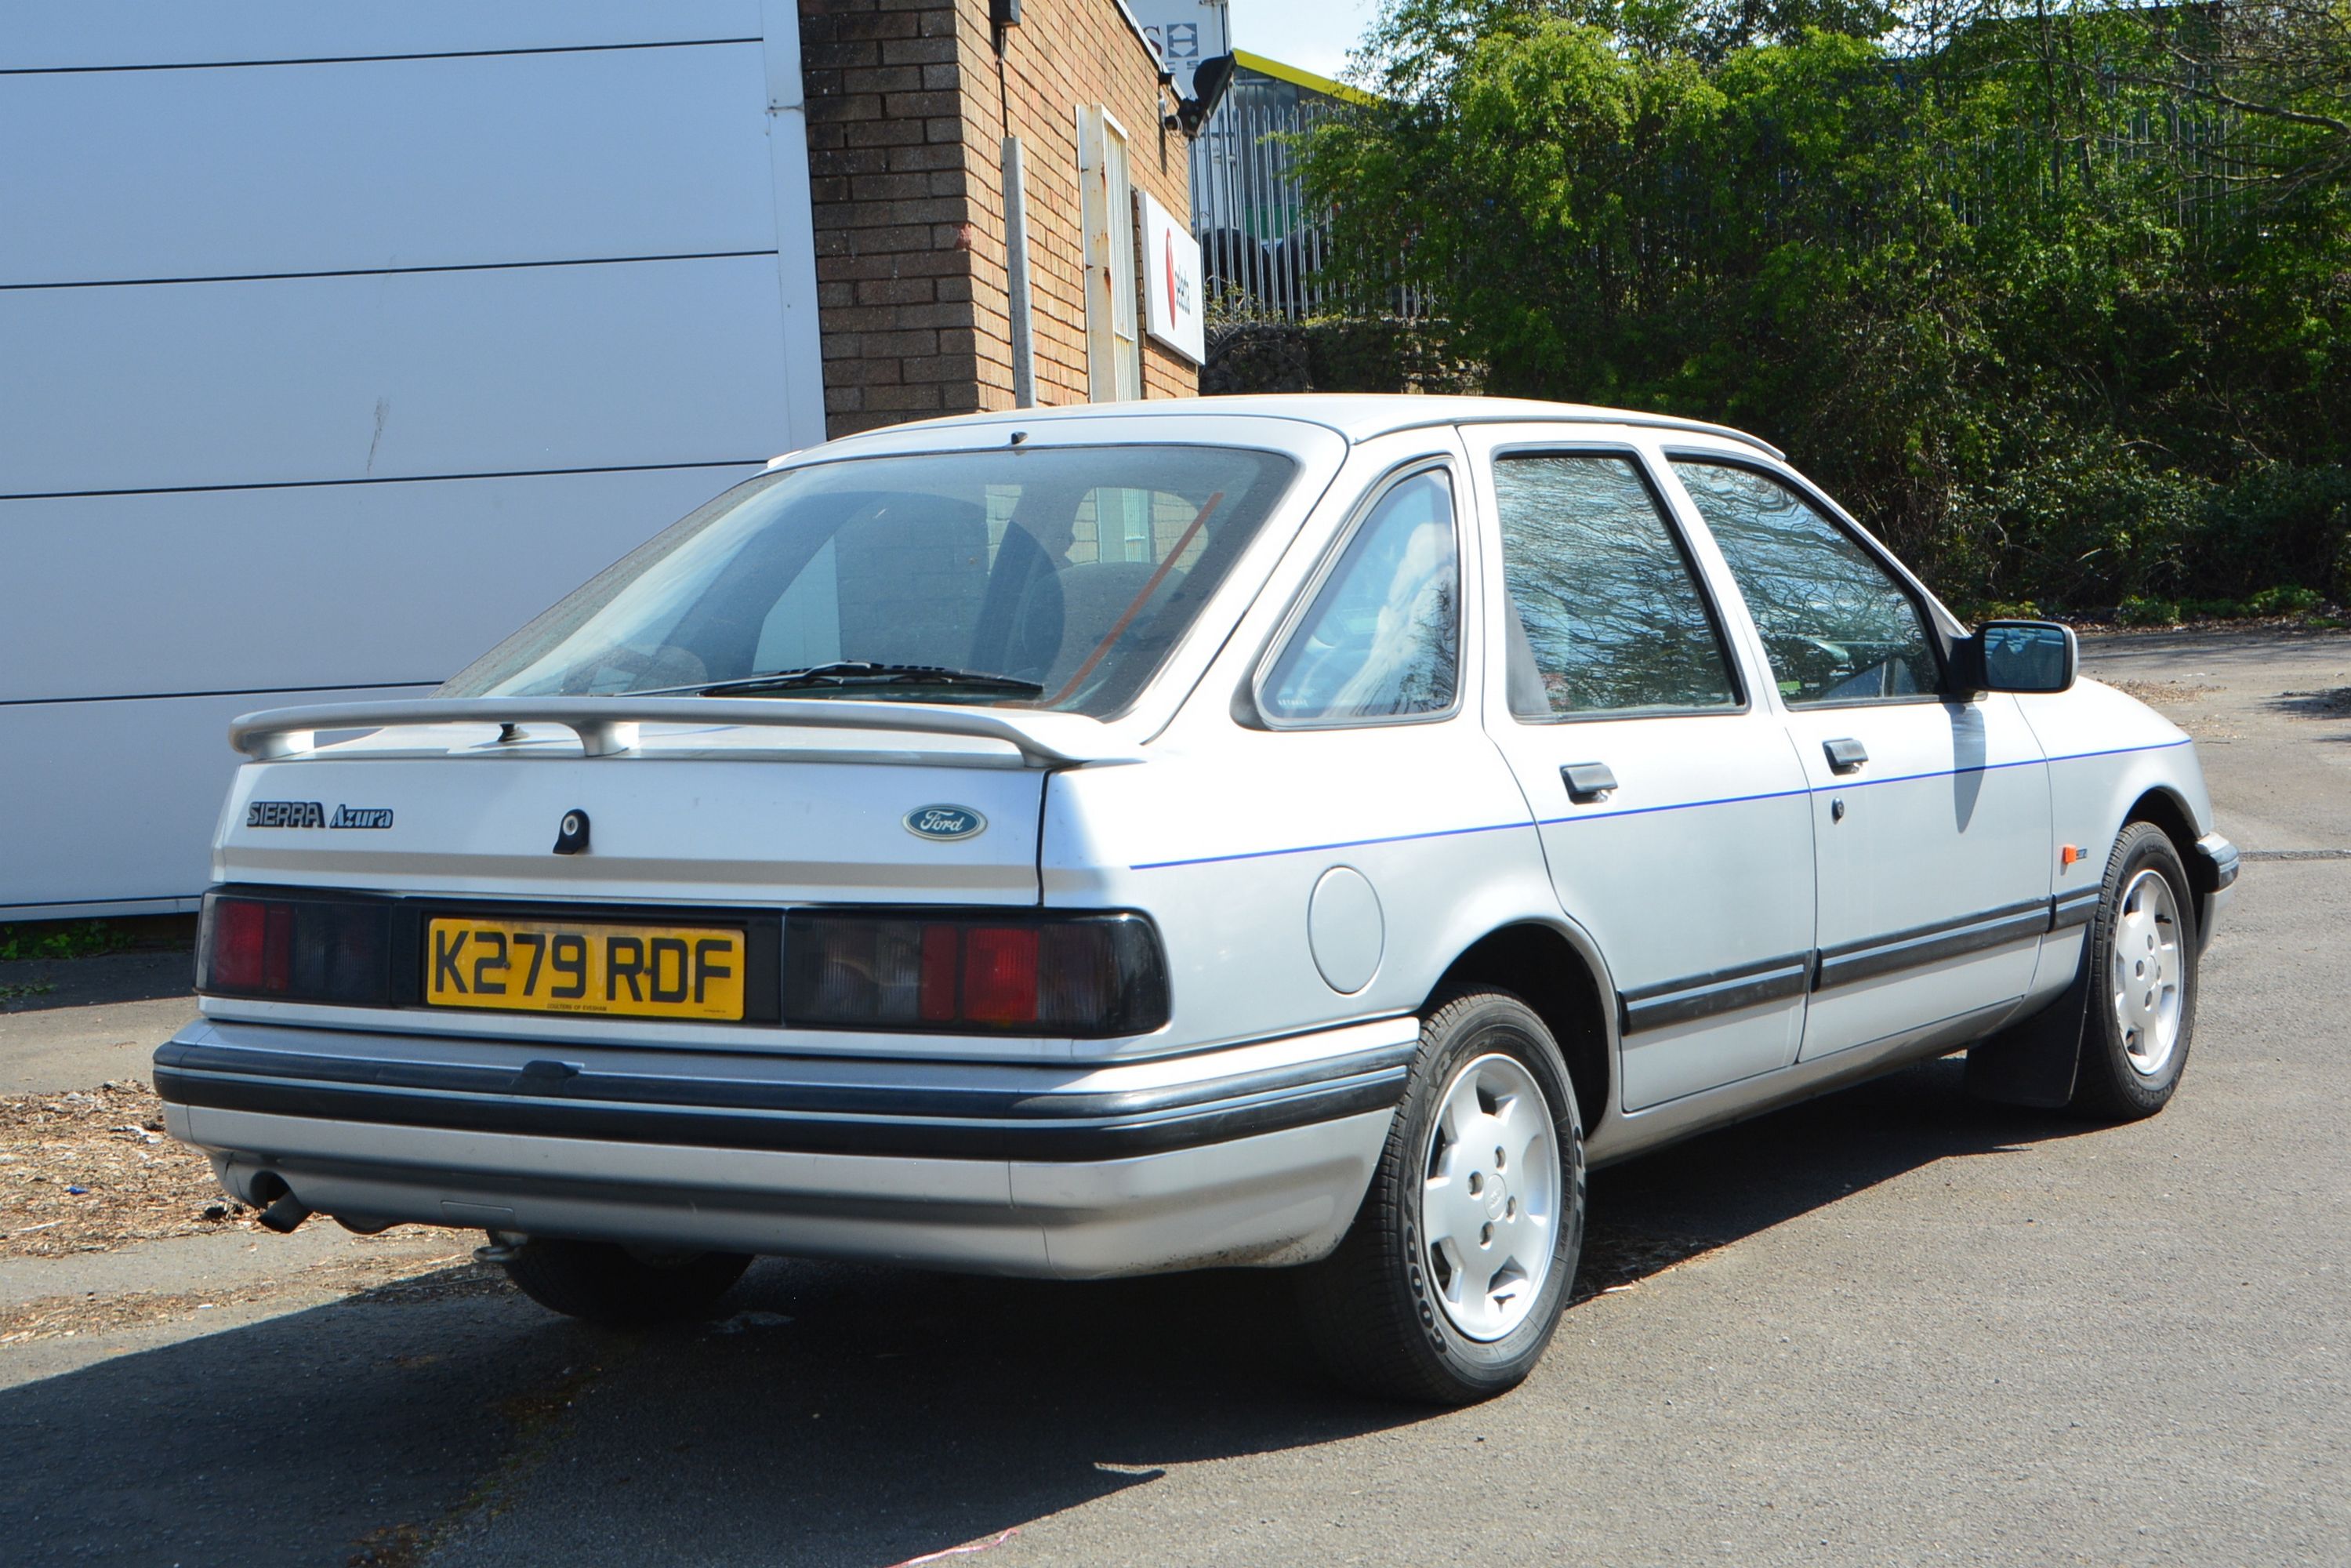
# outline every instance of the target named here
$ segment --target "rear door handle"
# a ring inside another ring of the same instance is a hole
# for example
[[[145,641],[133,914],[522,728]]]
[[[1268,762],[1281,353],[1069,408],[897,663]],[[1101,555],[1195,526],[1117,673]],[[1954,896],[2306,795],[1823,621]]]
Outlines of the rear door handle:
[[[1859,771],[1867,761],[1865,747],[1857,739],[1848,737],[1824,740],[1823,746],[1833,773],[1846,774]]]
[[[1563,766],[1561,770],[1571,801],[1577,803],[1592,803],[1604,800],[1619,787],[1609,767],[1602,763],[1588,762]]]

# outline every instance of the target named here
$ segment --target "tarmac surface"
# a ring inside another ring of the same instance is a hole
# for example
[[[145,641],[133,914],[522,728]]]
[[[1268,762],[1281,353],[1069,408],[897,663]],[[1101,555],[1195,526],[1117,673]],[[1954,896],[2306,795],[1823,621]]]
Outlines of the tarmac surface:
[[[631,1338],[549,1317],[462,1259],[476,1238],[411,1228],[363,1242],[316,1222],[288,1239],[228,1231],[65,1259],[0,1259],[0,1311],[32,1298],[204,1297],[137,1324],[0,1346],[0,1562],[186,1564],[898,1564],[956,1548],[977,1568],[1056,1563],[2340,1563],[2351,1562],[2351,1030],[2341,1000],[2351,914],[2351,635],[2196,632],[2098,640],[2086,667],[2152,699],[2198,737],[2223,830],[2250,853],[2239,893],[2207,956],[2193,1058],[2168,1112],[2119,1129],[1970,1103],[1949,1058],[1597,1175],[1583,1299],[1527,1385],[1485,1406],[1445,1414],[1336,1397],[1311,1376],[1277,1277],[1240,1273],[1072,1287],[765,1260],[706,1324]],[[157,975],[102,958],[160,997],[108,1001],[103,968],[0,1017],[0,1092],[64,1090],[125,1074],[189,1009]],[[350,1295],[347,1281],[406,1274],[405,1281]]]

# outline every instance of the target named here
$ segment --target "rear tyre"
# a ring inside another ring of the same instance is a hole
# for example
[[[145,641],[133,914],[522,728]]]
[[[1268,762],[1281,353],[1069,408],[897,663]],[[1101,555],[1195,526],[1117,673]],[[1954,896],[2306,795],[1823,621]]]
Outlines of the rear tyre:
[[[2085,959],[2089,1005],[2070,1108],[2083,1115],[2105,1121],[2137,1120],[2160,1113],[2177,1089],[2191,1044],[2196,1000],[2198,942],[2193,891],[2177,850],[2162,830],[2147,822],[2126,824],[2111,854]]]
[[[639,1327],[691,1317],[705,1312],[737,1283],[752,1260],[747,1254],[696,1252],[665,1256],[644,1253],[612,1243],[537,1238],[525,1241],[502,1260],[507,1275],[523,1292],[549,1310],[585,1321],[613,1327]]]
[[[1443,998],[1424,1022],[1420,1049],[1369,1190],[1349,1233],[1331,1258],[1300,1271],[1299,1288],[1309,1335],[1336,1379],[1362,1394],[1447,1405],[1466,1405],[1510,1390],[1527,1376],[1551,1339],[1576,1269],[1584,1223],[1585,1183],[1580,1117],[1561,1051],[1543,1022],[1521,1000],[1505,992],[1479,991]]]

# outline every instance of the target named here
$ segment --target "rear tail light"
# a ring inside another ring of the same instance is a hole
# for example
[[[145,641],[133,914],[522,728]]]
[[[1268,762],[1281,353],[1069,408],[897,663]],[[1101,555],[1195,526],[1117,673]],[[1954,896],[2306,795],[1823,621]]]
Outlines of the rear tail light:
[[[1151,1032],[1168,1019],[1167,986],[1158,940],[1148,922],[1137,915],[965,915],[794,912],[786,917],[783,1013],[787,1025],[858,1030],[1020,1033],[1099,1038]]]
[[[390,1000],[388,910],[382,904],[294,896],[258,896],[214,893],[206,894],[201,920],[197,989],[204,994],[354,1005],[386,1005]]]

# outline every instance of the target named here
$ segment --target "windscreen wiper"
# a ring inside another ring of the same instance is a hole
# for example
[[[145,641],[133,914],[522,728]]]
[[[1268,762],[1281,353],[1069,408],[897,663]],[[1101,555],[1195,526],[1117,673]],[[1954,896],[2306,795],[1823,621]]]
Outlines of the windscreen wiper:
[[[922,686],[952,687],[1029,697],[1042,695],[1041,684],[1003,674],[937,665],[842,660],[800,669],[758,674],[693,688],[703,695],[753,695],[768,692],[826,692],[860,690],[878,686]]]

